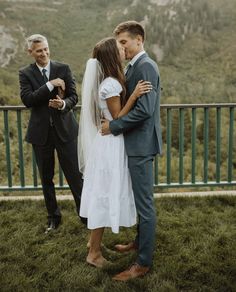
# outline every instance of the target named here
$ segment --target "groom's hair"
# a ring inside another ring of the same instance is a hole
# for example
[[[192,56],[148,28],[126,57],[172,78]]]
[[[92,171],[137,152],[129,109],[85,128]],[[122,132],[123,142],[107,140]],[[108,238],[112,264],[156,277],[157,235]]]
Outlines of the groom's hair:
[[[139,23],[135,21],[126,21],[121,23],[115,28],[113,32],[116,37],[121,33],[126,32],[128,32],[131,36],[136,37],[138,35],[140,35],[144,42],[145,36],[145,31],[142,25]]]

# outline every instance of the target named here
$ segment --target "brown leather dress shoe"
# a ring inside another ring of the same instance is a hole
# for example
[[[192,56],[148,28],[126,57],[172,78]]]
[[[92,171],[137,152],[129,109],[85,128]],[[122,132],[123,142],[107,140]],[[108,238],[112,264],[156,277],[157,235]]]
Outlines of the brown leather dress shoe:
[[[137,251],[138,247],[136,246],[135,242],[131,242],[125,245],[119,244],[115,245],[115,249],[120,252],[122,253],[125,252]]]
[[[149,267],[141,266],[139,264],[135,263],[128,269],[116,275],[112,278],[112,280],[123,281],[127,281],[131,279],[144,276],[150,269]]]

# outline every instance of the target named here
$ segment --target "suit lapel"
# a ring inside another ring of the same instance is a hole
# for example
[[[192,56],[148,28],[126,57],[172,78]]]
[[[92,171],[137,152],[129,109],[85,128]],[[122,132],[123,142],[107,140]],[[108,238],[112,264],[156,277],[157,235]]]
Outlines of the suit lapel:
[[[32,64],[31,65],[31,70],[35,78],[38,82],[40,85],[41,87],[44,83],[44,80],[42,75],[39,69],[36,64],[36,63]]]
[[[50,61],[50,73],[49,80],[53,80],[53,79],[57,78],[57,67],[55,63],[56,62]]]
[[[147,53],[145,53],[141,55],[134,64],[133,66],[133,70],[135,70],[136,67],[140,61],[144,58],[148,56]]]
[[[39,69],[36,64],[36,63],[32,64],[31,65],[31,69],[33,74],[35,78],[39,82],[40,86],[44,85],[45,83],[42,75]],[[50,61],[50,73],[49,80],[52,80],[56,78],[57,74],[57,67],[55,63],[55,62]]]
[[[132,75],[133,71],[134,67],[133,69],[134,66],[131,66],[131,67],[128,71],[126,75],[126,81],[128,81]]]
[[[144,54],[143,54],[138,58],[134,64],[130,69],[126,77],[126,81],[130,81],[128,80],[131,79],[134,71],[135,71],[135,69],[139,62],[144,58],[148,56],[145,52]]]

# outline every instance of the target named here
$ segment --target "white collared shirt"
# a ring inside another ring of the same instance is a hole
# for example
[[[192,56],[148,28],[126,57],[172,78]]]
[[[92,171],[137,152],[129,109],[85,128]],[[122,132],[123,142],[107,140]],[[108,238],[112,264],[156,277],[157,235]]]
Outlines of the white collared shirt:
[[[36,63],[36,64],[42,75],[43,75],[43,74],[42,70],[45,69],[46,71],[45,73],[48,79],[49,80],[50,72],[50,60],[47,65],[44,67],[42,67]],[[52,85],[50,81],[49,81],[46,84],[50,92],[54,89],[54,85]],[[62,100],[63,104],[62,108],[58,108],[58,110],[64,110],[65,106],[66,105],[64,100]]]
[[[48,79],[49,80],[50,72],[50,60],[47,65],[45,67],[41,67],[40,65],[36,63],[36,64],[42,75],[43,75],[43,74],[42,70],[45,69],[46,71],[45,73]],[[50,82],[50,81],[48,81],[46,84],[50,92],[54,89],[54,87]]]
[[[146,53],[144,50],[140,52],[133,57],[129,63],[132,67],[133,66],[140,56]]]

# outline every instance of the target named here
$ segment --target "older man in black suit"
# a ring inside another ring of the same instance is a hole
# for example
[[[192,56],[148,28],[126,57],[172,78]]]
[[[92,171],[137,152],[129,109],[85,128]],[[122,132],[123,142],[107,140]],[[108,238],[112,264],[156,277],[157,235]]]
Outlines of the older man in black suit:
[[[70,188],[74,197],[78,214],[79,214],[81,192],[82,190],[82,176],[78,169],[77,146],[78,125],[75,118],[72,110],[78,101],[75,84],[71,71],[68,65],[50,60],[50,53],[47,38],[41,35],[37,34],[31,36],[27,39],[28,53],[34,58],[35,62],[19,71],[20,93],[22,101],[26,107],[31,108],[31,113],[26,136],[26,141],[32,144],[35,154],[37,164],[41,179],[46,206],[48,213],[48,225],[46,232],[56,229],[61,222],[61,213],[57,203],[53,181],[55,164],[54,153],[56,148],[59,161]]]

